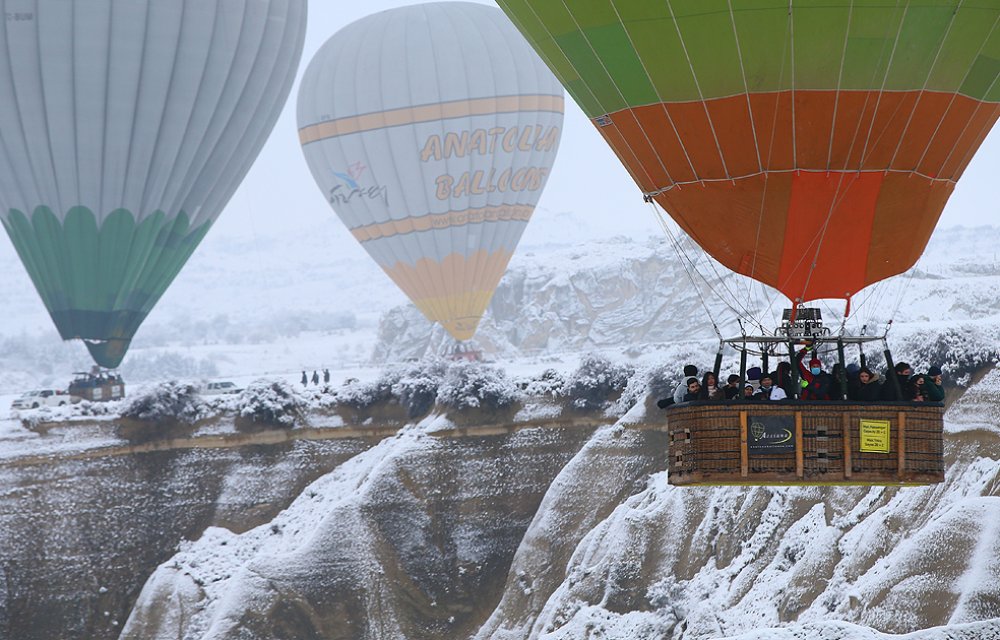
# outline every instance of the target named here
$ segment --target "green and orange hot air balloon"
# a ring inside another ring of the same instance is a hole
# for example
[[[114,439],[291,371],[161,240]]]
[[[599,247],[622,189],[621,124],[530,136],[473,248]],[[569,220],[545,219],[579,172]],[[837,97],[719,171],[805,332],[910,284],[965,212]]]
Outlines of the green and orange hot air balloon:
[[[977,0],[896,1],[848,0],[497,0],[503,9],[546,61],[608,141],[646,196],[660,204],[695,241],[726,267],[774,287],[797,303],[826,297],[849,299],[862,288],[910,268],[921,254],[958,179],[1000,114],[1000,2]]]

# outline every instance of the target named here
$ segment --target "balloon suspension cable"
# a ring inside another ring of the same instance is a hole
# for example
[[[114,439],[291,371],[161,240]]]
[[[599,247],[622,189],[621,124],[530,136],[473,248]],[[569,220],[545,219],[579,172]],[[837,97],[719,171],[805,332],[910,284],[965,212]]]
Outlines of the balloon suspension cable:
[[[705,311],[707,316],[710,320],[714,330],[720,340],[724,340],[723,336],[693,274],[698,273],[692,261],[689,266],[690,258],[684,254],[680,246],[680,243],[656,208],[655,204],[650,202],[655,217],[661,228],[669,240],[683,267],[687,276]],[[737,312],[724,300],[722,301],[735,313]],[[705,280],[703,276],[701,280]]]
[[[719,286],[713,286],[699,269],[696,263],[684,250],[681,246],[681,241],[671,228],[663,213],[652,200],[647,200],[650,204],[651,211],[664,234],[669,239],[689,278],[697,290],[694,274],[698,276],[710,290],[714,292],[716,298],[726,306],[735,318],[745,317],[753,322],[763,333],[767,332],[760,319],[755,317],[748,308],[742,305],[739,300],[739,296],[733,292],[725,282],[722,275],[705,251],[700,252],[712,269],[719,284],[732,298],[739,309],[719,292]],[[716,332],[721,334],[716,326]],[[708,316],[712,317],[710,311]]]
[[[918,260],[917,264],[911,269],[909,274],[905,277],[904,282],[899,295],[891,313],[889,320],[889,325],[890,325],[897,315],[906,296],[906,294],[915,276],[920,264],[921,260]],[[889,327],[887,324],[886,333],[888,332]]]

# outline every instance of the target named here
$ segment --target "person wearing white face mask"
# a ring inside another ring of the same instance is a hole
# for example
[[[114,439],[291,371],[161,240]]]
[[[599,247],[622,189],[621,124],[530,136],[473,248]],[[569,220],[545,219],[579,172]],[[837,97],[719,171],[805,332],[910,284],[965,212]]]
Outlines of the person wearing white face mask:
[[[760,380],[760,388],[756,395],[759,400],[768,401],[774,401],[783,400],[787,398],[785,391],[781,387],[773,385],[772,375],[764,373]]]

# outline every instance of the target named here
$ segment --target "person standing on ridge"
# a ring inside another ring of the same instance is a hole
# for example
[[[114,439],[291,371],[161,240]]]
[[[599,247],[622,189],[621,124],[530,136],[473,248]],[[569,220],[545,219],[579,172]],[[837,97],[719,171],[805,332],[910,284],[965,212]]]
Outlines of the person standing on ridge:
[[[312,375],[312,382],[314,385],[318,385],[319,381],[319,377],[317,371],[314,370],[314,371]]]
[[[304,387],[308,385],[308,378],[306,373],[303,369],[301,379],[301,383]]]

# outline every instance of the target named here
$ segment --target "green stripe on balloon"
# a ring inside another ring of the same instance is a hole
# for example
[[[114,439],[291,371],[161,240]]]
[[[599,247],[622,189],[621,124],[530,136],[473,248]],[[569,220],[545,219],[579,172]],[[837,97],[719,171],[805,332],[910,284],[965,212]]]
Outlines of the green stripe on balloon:
[[[158,211],[136,223],[134,214],[124,209],[113,210],[101,224],[87,207],[72,207],[62,222],[48,206],[35,209],[30,219],[21,211],[11,210],[3,222],[10,237],[62,338],[118,342],[111,346],[88,345],[99,365],[116,368],[137,328],[178,273],[210,228],[207,222],[192,228],[187,213],[170,216]]]
[[[1000,29],[996,28],[999,8],[993,3],[953,1],[893,6],[878,0],[795,4],[790,15],[787,2],[772,0],[729,2],[725,0],[664,0],[540,2],[536,0],[500,0],[502,5],[590,117],[659,102],[685,102],[758,92],[789,90],[926,90],[962,94],[978,100],[1000,102],[1000,83],[994,82],[1000,68]]]

